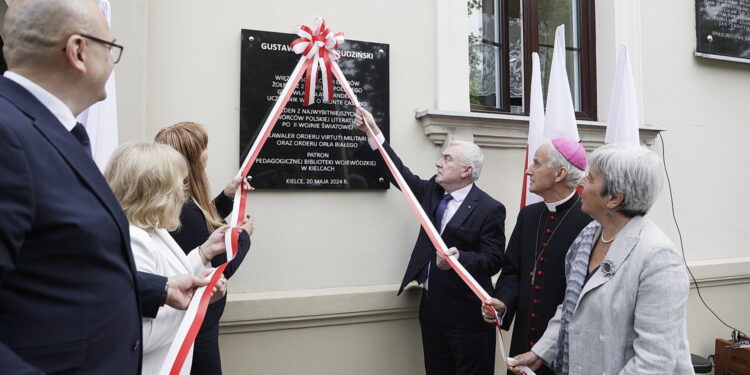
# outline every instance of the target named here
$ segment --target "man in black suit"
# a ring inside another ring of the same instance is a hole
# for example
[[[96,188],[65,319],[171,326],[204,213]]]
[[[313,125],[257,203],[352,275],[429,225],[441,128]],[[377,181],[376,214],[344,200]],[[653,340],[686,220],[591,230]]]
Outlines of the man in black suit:
[[[383,137],[369,112],[359,109],[354,122],[364,132],[368,126],[380,141],[438,231],[449,249],[447,254],[456,258],[488,293],[492,294],[491,276],[500,270],[505,240],[504,231],[505,208],[501,203],[493,199],[474,184],[481,171],[483,157],[480,149],[472,143],[456,141],[447,146],[436,164],[437,174],[427,181],[413,174],[401,161],[387,143],[383,143]],[[419,313],[426,371],[428,375],[443,374],[492,374],[494,369],[495,331],[493,325],[486,323],[476,313],[482,303],[442,256],[437,254],[424,229],[421,228],[399,291],[399,295],[408,283],[415,280],[424,286]],[[387,177],[392,175],[381,161],[379,165]],[[369,139],[372,150],[377,149],[373,139]]]
[[[105,83],[120,55],[121,48],[115,44],[107,23],[96,4],[89,0],[14,0],[7,11],[4,26],[4,54],[9,69],[0,80],[0,372],[10,374],[134,374],[140,373],[141,347],[141,316],[154,317],[160,305],[165,303],[177,308],[186,308],[196,287],[206,283],[187,274],[168,278],[136,272],[131,252],[127,219],[91,157],[88,138],[82,126],[76,123],[75,116],[89,106],[105,97]]]

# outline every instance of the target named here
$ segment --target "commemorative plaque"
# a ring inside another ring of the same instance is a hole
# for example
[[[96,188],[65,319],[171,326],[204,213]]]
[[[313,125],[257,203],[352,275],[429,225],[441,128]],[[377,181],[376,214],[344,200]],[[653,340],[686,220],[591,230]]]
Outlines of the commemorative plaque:
[[[325,102],[321,94],[322,88],[321,75],[318,71],[315,100],[312,105],[303,106],[303,98],[306,75],[298,84],[249,172],[254,187],[258,189],[388,189],[388,177],[380,173],[376,163],[382,163],[375,151],[370,150],[366,135],[353,126],[355,107],[334,78],[333,102]],[[300,57],[288,46],[298,36],[291,34],[242,29],[240,99],[240,162],[244,159]],[[371,111],[385,138],[389,139],[389,46],[386,44],[349,40],[338,47],[341,56],[338,63],[362,106]]]
[[[696,55],[703,57],[750,63],[750,1],[746,0],[696,0],[696,28],[697,38]]]

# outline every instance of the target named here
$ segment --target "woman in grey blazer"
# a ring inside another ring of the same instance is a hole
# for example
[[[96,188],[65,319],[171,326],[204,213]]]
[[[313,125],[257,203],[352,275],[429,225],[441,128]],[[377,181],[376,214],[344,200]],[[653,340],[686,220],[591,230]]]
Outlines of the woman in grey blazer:
[[[567,254],[565,268],[567,283],[565,299],[550,322],[541,340],[528,352],[515,357],[515,366],[526,365],[535,370],[544,363],[551,364],[557,374],[693,374],[686,331],[686,305],[689,283],[681,257],[672,242],[656,225],[644,216],[651,207],[663,183],[660,159],[647,148],[610,144],[596,149],[591,155],[588,173],[582,182],[582,210],[594,219],[577,237]],[[518,375],[522,371],[511,366]]]

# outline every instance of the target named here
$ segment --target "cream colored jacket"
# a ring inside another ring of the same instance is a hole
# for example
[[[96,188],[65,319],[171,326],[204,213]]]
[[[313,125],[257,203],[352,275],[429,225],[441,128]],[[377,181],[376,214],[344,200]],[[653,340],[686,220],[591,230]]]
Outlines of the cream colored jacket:
[[[152,232],[148,232],[140,228],[130,225],[131,246],[138,272],[139,271],[166,276],[181,274],[190,274],[199,276],[206,267],[203,263],[198,251],[191,251],[187,256],[166,230],[158,229]],[[157,375],[165,359],[185,312],[165,305],[160,308],[156,318],[143,318],[143,356],[142,375]],[[180,374],[189,375],[192,361],[192,349]]]

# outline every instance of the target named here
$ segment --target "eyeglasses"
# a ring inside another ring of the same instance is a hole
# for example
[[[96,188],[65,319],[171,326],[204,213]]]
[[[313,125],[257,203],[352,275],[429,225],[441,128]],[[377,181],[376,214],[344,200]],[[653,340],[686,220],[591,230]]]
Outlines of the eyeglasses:
[[[110,54],[114,60],[115,64],[119,62],[123,52],[124,46],[98,38],[89,35],[83,34],[78,34],[80,36],[91,40],[97,42],[107,45],[109,48]]]

